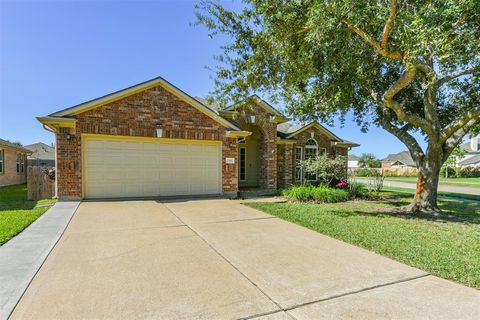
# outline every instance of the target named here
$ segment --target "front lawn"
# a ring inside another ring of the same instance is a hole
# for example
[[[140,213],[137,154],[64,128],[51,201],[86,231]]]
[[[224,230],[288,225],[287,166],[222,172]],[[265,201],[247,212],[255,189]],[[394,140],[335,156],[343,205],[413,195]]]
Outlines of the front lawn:
[[[245,203],[249,206],[264,211],[280,218],[306,227],[316,231],[355,245],[365,248],[444,278],[453,280],[480,289],[480,203],[468,202],[445,199],[440,199],[439,204],[442,210],[451,217],[440,219],[430,219],[418,216],[414,217],[399,213],[397,209],[401,206],[407,205],[411,200],[412,196],[406,193],[384,192],[385,200],[379,201],[353,201],[331,204],[269,203]]]
[[[47,199],[38,201],[27,201],[27,188],[25,184],[19,185],[0,187],[0,245],[2,245],[23,230],[51,207],[47,206],[55,201],[51,199]]]
[[[476,177],[472,178],[449,178],[447,179],[441,176],[439,184],[442,185],[447,185],[458,186],[469,187],[480,188],[480,178]],[[417,177],[385,177],[385,181],[395,181],[415,183],[417,182]]]

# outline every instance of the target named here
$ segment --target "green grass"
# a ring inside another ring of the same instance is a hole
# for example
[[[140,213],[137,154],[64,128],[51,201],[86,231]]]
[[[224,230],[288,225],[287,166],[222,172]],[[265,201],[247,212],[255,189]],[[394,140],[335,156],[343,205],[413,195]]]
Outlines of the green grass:
[[[54,200],[48,199],[37,201],[27,201],[27,189],[26,185],[15,185],[13,186],[0,187],[0,245],[2,245],[19,233],[49,209],[49,207],[35,207],[37,206],[46,205],[54,202]]]
[[[264,211],[280,218],[306,227],[316,231],[392,258],[411,266],[419,268],[438,276],[456,281],[480,289],[480,203],[468,202],[446,199],[439,199],[439,207],[451,217],[434,219],[418,216],[411,216],[399,213],[398,207],[409,204],[412,196],[405,193],[382,192],[390,198],[383,201],[354,201],[332,204],[265,203],[258,202],[245,204],[251,207]]]
[[[480,201],[480,194],[478,195],[459,193],[450,192],[444,191],[438,191],[438,195],[441,196],[451,197],[456,198],[461,198],[465,199],[472,200]],[[415,189],[413,189],[397,187],[383,186],[383,190],[387,191],[391,191],[405,193],[412,194],[412,196],[415,192]]]
[[[443,178],[440,178],[440,185],[447,185],[458,186],[469,187],[480,188],[480,178],[451,178],[447,179]],[[416,183],[417,181],[417,177],[385,177],[386,182],[387,181],[394,181],[405,182]]]

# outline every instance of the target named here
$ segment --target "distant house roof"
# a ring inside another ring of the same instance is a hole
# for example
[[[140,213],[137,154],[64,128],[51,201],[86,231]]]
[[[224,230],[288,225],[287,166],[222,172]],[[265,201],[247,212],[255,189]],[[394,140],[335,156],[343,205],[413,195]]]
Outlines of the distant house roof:
[[[23,147],[15,143],[13,143],[7,140],[1,139],[0,140],[0,147],[5,147],[18,150],[19,151],[28,153],[32,152],[30,150]]]
[[[412,158],[409,152],[410,151],[404,151],[394,154],[390,154],[385,158],[381,160],[383,162],[400,163],[407,166],[415,166],[415,163]]]
[[[349,154],[348,156],[348,160],[352,161],[356,161],[360,159],[360,157],[353,154]]]
[[[30,144],[32,145],[27,145],[24,147],[28,149],[32,152],[31,153],[28,157],[28,159],[51,160],[55,160],[55,148],[52,147],[44,143],[38,142],[40,143]]]
[[[473,165],[480,164],[480,154],[478,154],[458,162],[458,165],[463,166]]]
[[[477,150],[479,151],[473,151],[471,147],[471,143],[470,141],[461,145],[460,147],[466,150],[468,154],[469,153],[473,153],[474,154],[479,153],[480,155],[480,139],[479,141],[478,147]]]

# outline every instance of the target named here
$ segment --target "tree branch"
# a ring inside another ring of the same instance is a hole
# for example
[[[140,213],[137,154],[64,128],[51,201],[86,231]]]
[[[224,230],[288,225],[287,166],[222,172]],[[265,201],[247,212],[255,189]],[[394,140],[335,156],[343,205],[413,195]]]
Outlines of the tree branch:
[[[432,127],[433,131],[438,132],[438,115],[436,105],[437,100],[438,84],[438,76],[433,67],[427,64],[419,62],[417,65],[417,69],[424,73],[427,80],[426,88],[424,94],[423,99],[425,118],[430,124]]]
[[[476,118],[471,119],[462,127],[455,132],[447,139],[443,145],[444,154],[444,161],[449,157],[451,153],[455,148],[462,138],[476,125],[480,122],[480,118],[476,116]]]
[[[373,90],[370,90],[372,97],[380,109],[382,113],[383,117],[381,116],[378,117],[378,121],[382,127],[396,137],[406,145],[413,159],[416,161],[417,165],[422,165],[425,157],[424,153],[417,141],[412,135],[408,133],[408,130],[412,129],[412,124],[410,123],[405,124],[403,127],[399,128],[391,123],[393,119],[389,114],[389,109],[385,107],[378,93]]]
[[[420,128],[431,137],[435,137],[435,132],[432,127],[432,126],[427,120],[416,115],[407,114],[400,103],[394,100],[394,96],[401,91],[406,87],[415,79],[416,75],[416,67],[411,64],[407,64],[405,72],[402,75],[384,94],[382,99],[385,106],[395,112],[399,120],[404,122],[408,122]]]
[[[387,49],[388,45],[388,41],[389,35],[393,27],[393,26],[397,11],[397,0],[392,0],[391,3],[391,13],[384,27],[382,38],[381,46],[383,49]]]
[[[480,122],[480,106],[478,106],[466,113],[462,113],[456,120],[450,123],[440,135],[439,143],[443,143],[446,142],[458,132],[471,123],[475,124]]]
[[[458,71],[448,75],[438,80],[438,86],[440,86],[456,78],[466,75],[475,73],[480,71],[480,66],[478,65],[473,67]]]
[[[403,60],[405,54],[402,52],[391,51],[387,49],[382,47],[378,41],[361,29],[357,27],[348,19],[341,20],[347,27],[347,28],[351,30],[362,38],[365,42],[369,44],[382,56],[397,60]]]

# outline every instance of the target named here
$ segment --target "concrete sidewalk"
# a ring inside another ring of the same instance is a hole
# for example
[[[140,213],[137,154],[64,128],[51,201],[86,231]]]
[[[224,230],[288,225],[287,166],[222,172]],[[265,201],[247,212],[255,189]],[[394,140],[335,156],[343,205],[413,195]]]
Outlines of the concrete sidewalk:
[[[10,314],[40,267],[60,237],[78,206],[80,202],[64,202],[56,204],[18,235],[0,247],[0,319],[6,319]]]
[[[475,195],[480,195],[480,188],[446,185],[439,184],[438,191],[450,192],[455,193],[459,193]],[[384,180],[384,186],[391,187],[397,187],[411,189],[416,189],[416,184],[407,182],[396,181],[392,181]],[[363,178],[356,178],[357,182],[367,183],[369,179]]]
[[[425,272],[405,265],[363,249],[344,243],[229,200],[184,200],[159,203],[154,201],[85,202],[81,204],[66,231],[34,279],[12,315],[12,319],[124,319],[128,318],[195,319],[354,319],[390,318],[453,319],[478,319],[480,315],[480,294],[477,290],[432,276]]]

